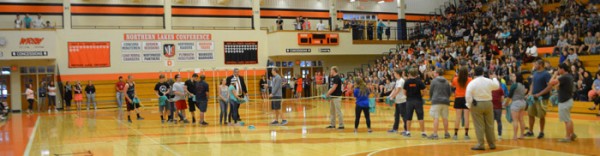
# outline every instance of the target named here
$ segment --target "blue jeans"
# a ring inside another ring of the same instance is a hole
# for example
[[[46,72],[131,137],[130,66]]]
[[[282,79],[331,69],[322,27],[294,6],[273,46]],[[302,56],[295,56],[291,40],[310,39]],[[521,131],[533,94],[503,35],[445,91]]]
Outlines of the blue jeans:
[[[87,94],[87,108],[89,111],[90,105],[90,103],[93,103],[94,109],[96,109],[96,100],[95,96],[96,97],[95,93],[91,94]]]
[[[236,123],[240,120],[238,119],[240,119],[238,109],[239,111],[239,105],[240,105],[239,103],[232,100],[229,101],[231,102],[229,102],[231,106],[230,107],[230,111],[229,115],[230,119],[233,119],[235,124]]]
[[[220,107],[220,118],[219,123],[223,123],[223,121],[227,122],[228,116],[227,111],[228,103],[226,101],[220,100],[219,99]]]
[[[123,97],[124,99],[124,94],[120,92],[117,92],[116,95],[118,107],[120,109],[122,108],[123,100],[124,100]]]

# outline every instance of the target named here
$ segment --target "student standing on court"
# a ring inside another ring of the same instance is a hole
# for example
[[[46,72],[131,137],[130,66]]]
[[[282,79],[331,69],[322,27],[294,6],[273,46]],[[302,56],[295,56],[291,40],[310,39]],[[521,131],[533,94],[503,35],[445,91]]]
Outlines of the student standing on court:
[[[117,105],[118,103],[119,114],[121,114],[122,110],[122,106],[124,98],[125,92],[124,87],[125,89],[125,83],[122,76],[120,76],[118,77],[118,81],[115,85],[116,97]],[[120,115],[119,116],[120,118]]]
[[[471,82],[472,78],[469,77],[469,69],[465,66],[461,66],[458,71],[458,77],[453,78],[452,85],[455,89],[455,93],[454,108],[456,111],[455,126],[453,139],[458,141],[458,132],[461,120],[461,116],[464,117],[465,136],[464,139],[469,141],[470,137],[469,138],[468,134],[470,122],[469,123],[470,115],[470,111],[466,105],[465,94],[467,85]]]
[[[181,76],[178,74],[176,74],[175,77],[174,76],[176,82],[173,85],[173,89],[175,97],[174,96],[175,105],[178,115],[180,118],[179,122],[188,123],[189,123],[185,115],[185,109],[187,109],[186,98],[186,93],[184,87],[185,86],[183,82],[181,80]]]
[[[573,122],[571,118],[570,112],[573,106],[573,99],[572,99],[574,91],[574,84],[575,78],[569,73],[570,67],[565,64],[559,64],[558,74],[561,75],[556,78],[551,80],[546,88],[540,92],[534,95],[536,98],[550,92],[554,86],[558,85],[558,107],[559,117],[560,121],[565,123],[566,133],[566,137],[558,140],[560,142],[568,142],[575,141],[576,137],[577,137],[574,133],[574,129]]]
[[[138,97],[137,96],[135,88],[135,83],[132,75],[128,75],[128,79],[126,84],[125,85],[124,89],[126,92],[125,98],[127,107],[127,112],[128,122],[131,123],[132,123],[132,121],[130,117],[130,112],[134,110],[135,110],[137,116],[137,120],[143,120],[145,119],[140,116],[139,106],[140,108],[139,102],[135,102],[134,99]]]
[[[527,91],[527,89],[524,84],[522,75],[513,73],[509,75],[512,83],[509,93],[507,97],[506,104],[510,106],[511,115],[513,120],[513,140],[521,139],[524,137],[525,129],[525,124],[523,120],[524,114],[524,110],[527,104],[526,103],[525,98]],[[521,133],[518,133],[519,128],[521,131]]]
[[[501,86],[500,88],[497,89],[492,91],[492,97],[494,120],[496,121],[497,125],[498,136],[498,140],[501,140],[502,136],[502,103],[504,95],[504,91]],[[500,81],[500,79],[498,79],[499,84],[503,84]]]
[[[342,85],[342,81],[338,73],[338,67],[336,66],[332,66],[330,70],[332,77],[330,77],[329,85],[329,89],[327,93],[325,95],[328,99],[329,97],[330,105],[330,124],[327,128],[331,129],[335,128],[336,122],[335,123],[336,119],[337,116],[339,123],[339,127],[337,128],[341,130],[344,129],[343,117],[343,113],[341,107],[341,101],[342,91],[341,89]],[[330,97],[333,96],[335,97]]]
[[[196,122],[195,114],[195,110],[198,100],[197,102],[197,97],[195,96],[197,91],[195,84],[196,83],[198,78],[198,74],[194,73],[192,76],[192,78],[185,81],[184,86],[185,84],[184,89],[187,97],[188,107],[192,117],[192,124],[195,124]]]
[[[41,109],[45,103],[47,94],[47,82],[43,80],[38,88],[38,93],[39,97],[38,99],[37,108],[38,112],[41,112]]]
[[[233,71],[233,75],[227,77],[227,83],[228,85],[231,84],[233,78],[236,78],[236,84],[237,86],[235,92],[236,90],[236,95],[241,98],[244,98],[246,95],[248,91],[243,77],[239,75],[239,70],[238,68],[234,68]],[[239,106],[241,105],[238,104],[236,109],[239,109]],[[239,117],[241,116],[239,114],[235,114]],[[241,118],[238,119],[241,121]],[[240,112],[235,112],[238,113]],[[231,116],[230,117],[231,119]]]
[[[170,86],[166,81],[165,75],[161,74],[159,77],[159,82],[155,85],[154,90],[156,95],[159,99],[159,111],[160,115],[161,123],[164,123],[165,121],[164,117],[165,115],[166,117],[168,109],[167,111],[168,98],[166,96],[166,94],[170,91],[171,87]]]
[[[355,80],[356,86],[353,91],[354,92],[354,96],[356,99],[355,113],[354,132],[357,133],[357,129],[360,121],[361,112],[363,112],[365,115],[366,122],[368,130],[368,133],[372,133],[371,126],[370,114],[369,109],[369,96],[370,92],[369,89],[365,83],[362,79],[357,77]]]
[[[394,119],[394,123],[392,129],[387,132],[392,133],[397,133],[400,120],[400,116],[402,118],[403,124],[403,130],[401,134],[404,136],[407,130],[406,125],[406,119],[404,115],[406,112],[406,96],[404,91],[403,88],[405,81],[402,76],[403,76],[403,72],[401,69],[397,69],[394,73],[394,77],[396,78],[395,88],[392,92],[388,98],[390,100],[394,99],[395,105]]]
[[[220,113],[219,124],[222,125],[224,121],[225,123],[226,125],[228,120],[228,116],[227,109],[229,104],[228,99],[228,87],[226,83],[226,79],[222,79],[221,82],[221,84],[219,86],[219,95]]]
[[[208,99],[209,95],[209,87],[208,83],[206,83],[205,79],[206,79],[205,75],[201,75],[200,77],[200,81],[196,82],[195,85],[195,90],[196,92],[195,97],[197,101],[196,105],[200,112],[199,115],[199,121],[198,123],[205,126],[209,124],[205,121],[205,114],[207,110]]]
[[[425,85],[418,76],[418,71],[415,67],[409,70],[409,79],[405,82],[403,87],[406,91],[407,100],[406,111],[405,117],[407,121],[407,133],[403,136],[410,137],[411,122],[413,117],[413,113],[416,112],[420,127],[421,131],[421,136],[426,139],[427,135],[425,132],[424,120],[423,101],[422,95],[421,91],[427,87]]]
[[[493,120],[493,112],[492,95],[492,91],[500,88],[499,82],[496,78],[496,75],[492,72],[490,76],[490,79],[483,77],[484,71],[483,67],[475,67],[475,74],[476,78],[471,81],[467,87],[465,97],[468,106],[472,111],[471,115],[472,115],[474,121],[477,139],[478,141],[477,145],[471,148],[473,150],[485,150],[485,140],[487,140],[490,149],[496,149],[495,140]]]
[[[538,98],[534,98],[534,103],[528,107],[529,123],[529,131],[524,135],[530,137],[534,136],[533,132],[535,121],[535,117],[540,118],[540,132],[537,138],[540,139],[544,137],[545,117],[547,109],[547,105],[550,94],[549,92],[538,96],[543,98],[541,102]],[[537,60],[534,65],[535,70],[532,75],[533,75],[532,82],[529,93],[530,96],[536,95],[546,88],[552,76],[545,70],[544,65],[544,60]]]
[[[229,100],[228,100],[230,104],[230,114],[229,112],[230,119],[233,119],[235,125],[238,121],[240,121],[240,117],[238,112],[240,103],[240,96],[236,90],[239,88],[238,83],[239,85],[237,78],[233,78],[229,80],[231,81],[231,83],[228,89]]]
[[[78,111],[81,110],[82,100],[83,100],[83,96],[82,92],[83,94],[82,87],[80,81],[77,81],[76,84],[73,89],[74,93],[74,100]]]
[[[281,76],[277,73],[278,69],[274,67],[271,71],[271,72],[273,76],[272,80],[271,93],[269,96],[271,99],[271,108],[275,113],[275,120],[270,124],[273,125],[279,125],[277,124],[285,125],[288,123],[284,115],[281,110],[282,101],[282,80]],[[281,124],[278,121],[280,117],[282,120]]]
[[[56,107],[56,87],[54,83],[54,81],[50,81],[50,82],[48,86],[48,113],[51,113],[51,110],[54,109],[56,113],[58,111]]]
[[[437,132],[439,124],[439,118],[442,118],[443,122],[444,130],[444,138],[447,139],[451,137],[448,131],[448,109],[450,102],[450,97],[452,93],[450,84],[442,75],[444,74],[444,70],[440,68],[437,68],[434,73],[435,78],[432,81],[430,86],[429,93],[430,100],[432,105],[430,111],[430,115],[434,118],[433,129],[433,134],[428,139],[438,140],[438,136]]]
[[[95,98],[96,94],[95,95],[96,91],[95,86],[90,79],[88,82],[88,84],[85,89],[87,100],[87,109],[89,112],[90,106],[90,104],[93,103],[94,109],[95,110],[97,109],[96,100]]]
[[[67,111],[71,110],[70,109],[71,104],[71,100],[73,99],[72,91],[72,87],[69,82],[70,81],[66,81],[65,85],[64,90],[63,100],[65,101],[65,106]]]
[[[33,89],[32,91],[33,85],[31,84],[27,84],[26,87],[25,95],[26,95],[27,102],[29,103],[27,113],[32,113],[33,107],[33,103],[35,99],[34,100],[35,95]]]

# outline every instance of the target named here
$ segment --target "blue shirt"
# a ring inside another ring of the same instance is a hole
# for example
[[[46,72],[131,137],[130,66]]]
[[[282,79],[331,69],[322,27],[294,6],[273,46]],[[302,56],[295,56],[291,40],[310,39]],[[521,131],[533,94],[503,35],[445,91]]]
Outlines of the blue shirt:
[[[356,98],[356,105],[360,107],[367,108],[369,107],[369,94],[368,90],[367,93],[363,95],[360,92],[360,90],[357,86],[354,91],[354,95]]]
[[[235,89],[234,85],[230,85],[228,89],[228,91],[230,95],[229,99],[230,97],[230,101],[231,100],[235,102],[239,103],[238,99],[237,98],[234,94],[235,90],[236,92],[236,87]]]
[[[551,78],[551,74],[544,70],[544,71],[539,72],[541,71],[534,72],[532,81],[533,83],[532,93],[535,94],[539,93],[540,92],[546,88]],[[542,96],[545,98],[549,98],[550,93],[547,93]]]
[[[25,17],[24,19],[25,23],[25,27],[28,28],[30,28],[30,25],[32,21],[31,17]]]

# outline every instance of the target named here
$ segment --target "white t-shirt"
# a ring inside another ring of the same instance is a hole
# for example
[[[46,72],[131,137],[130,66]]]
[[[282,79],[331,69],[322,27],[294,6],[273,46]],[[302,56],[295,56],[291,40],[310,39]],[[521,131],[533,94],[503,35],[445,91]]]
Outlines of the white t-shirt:
[[[56,96],[56,87],[48,86],[48,95],[51,96]]]
[[[325,24],[323,23],[318,23],[317,25],[317,29],[318,31],[322,31],[325,30]]]
[[[400,91],[395,98],[395,102],[396,104],[405,103],[406,101],[406,96],[404,92],[405,91]],[[399,88],[402,89],[403,85],[404,87],[405,80],[402,78],[400,78],[400,79],[396,81],[395,86],[395,88]]]
[[[182,82],[177,82],[173,84],[173,88],[172,91],[176,92],[185,93],[184,87],[184,83]],[[185,100],[185,96],[183,96],[175,95],[174,99],[172,100],[176,101],[181,100]]]
[[[44,21],[43,19],[39,19],[35,18],[37,19],[33,19],[32,24],[33,24],[33,28],[44,28],[43,23],[44,25]]]
[[[531,46],[533,47],[528,47],[526,50],[526,54],[533,57],[537,57],[538,56],[537,47],[535,46]]]

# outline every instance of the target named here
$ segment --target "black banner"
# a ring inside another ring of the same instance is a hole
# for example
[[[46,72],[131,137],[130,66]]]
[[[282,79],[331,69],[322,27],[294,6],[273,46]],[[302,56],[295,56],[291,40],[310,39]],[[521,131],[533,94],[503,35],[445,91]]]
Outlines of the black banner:
[[[13,51],[12,53],[11,51],[11,56],[15,57],[16,56],[21,56],[25,57],[30,56],[48,56],[48,51]]]
[[[256,41],[226,41],[224,42],[225,64],[258,64],[258,42]]]

